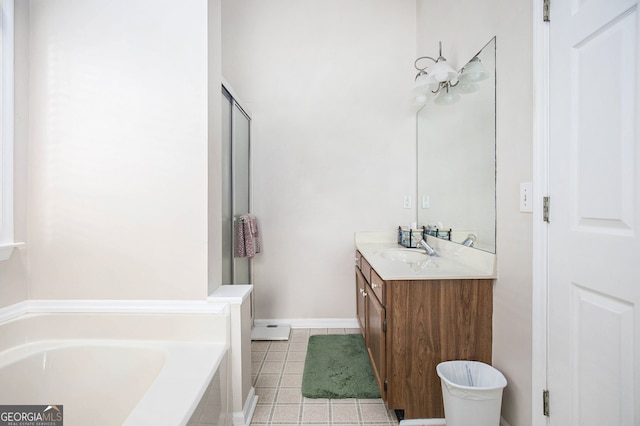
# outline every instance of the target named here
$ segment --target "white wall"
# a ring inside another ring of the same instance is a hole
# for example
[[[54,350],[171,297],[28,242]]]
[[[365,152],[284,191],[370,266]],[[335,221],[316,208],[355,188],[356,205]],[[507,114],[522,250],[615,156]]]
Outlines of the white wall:
[[[30,269],[30,299],[203,299],[207,294],[207,170],[208,112],[207,1],[188,1],[176,8],[175,1],[155,0],[31,0],[30,5],[30,97],[28,250]]]
[[[518,182],[531,180],[531,8],[527,1],[508,2],[488,1],[479,6],[460,0],[418,0],[418,50],[416,46],[416,1],[370,1],[230,0],[223,2],[224,34],[223,73],[253,113],[254,183],[254,211],[261,221],[264,251],[255,261],[257,318],[354,318],[353,231],[390,229],[414,219],[414,210],[402,210],[402,195],[415,193],[415,117],[407,101],[414,74],[412,67],[416,54],[434,54],[440,38],[452,63],[469,58],[490,36],[498,35],[498,243],[499,273],[494,302],[494,364],[508,376],[503,415],[512,425],[529,424],[531,416],[531,270],[531,216],[518,212]],[[177,299],[200,298],[217,285],[215,267],[207,278],[207,258],[215,259],[216,230],[207,230],[207,211],[216,208],[214,185],[218,183],[215,154],[206,149],[216,132],[208,123],[208,105],[219,91],[207,44],[209,11],[204,1],[183,3],[179,9],[166,1],[31,0],[30,116],[27,231],[18,223],[17,234],[27,235],[31,298],[140,298]],[[4,297],[17,301],[25,298],[25,258],[20,252],[1,267]],[[24,173],[26,164],[23,145],[16,173]],[[26,210],[24,199],[17,208]]]
[[[221,0],[207,0],[208,14],[208,42],[207,46],[208,64],[208,190],[208,277],[207,295],[212,293],[222,284],[222,234],[221,230],[222,216],[222,170],[221,166],[222,156],[222,99],[221,94],[222,74],[222,45]]]
[[[261,227],[263,251],[254,262],[257,319],[336,318],[355,319],[354,255],[353,232],[365,230],[393,230],[415,219],[415,209],[402,209],[403,194],[415,195],[415,108],[409,104],[415,56],[415,1],[355,0],[272,0],[223,0],[223,74],[252,113],[253,205]]]
[[[493,364],[505,374],[509,383],[504,393],[502,415],[512,426],[531,424],[531,387],[532,237],[532,214],[520,213],[518,201],[519,183],[532,181],[533,100],[532,51],[532,4],[526,0],[511,1],[489,0],[474,2],[463,0],[418,0],[418,55],[436,55],[439,40],[443,41],[443,55],[456,64],[461,64],[470,58],[493,36],[497,36],[497,237],[498,279],[494,289],[493,346]]]
[[[27,172],[28,160],[27,155],[28,119],[28,54],[29,38],[28,15],[29,11],[28,2],[16,1],[14,7],[15,18],[14,51],[14,91],[15,95],[14,104],[14,233],[15,241],[22,242],[27,241]],[[0,308],[28,299],[28,266],[27,251],[24,247],[13,251],[12,255],[8,260],[0,262]]]

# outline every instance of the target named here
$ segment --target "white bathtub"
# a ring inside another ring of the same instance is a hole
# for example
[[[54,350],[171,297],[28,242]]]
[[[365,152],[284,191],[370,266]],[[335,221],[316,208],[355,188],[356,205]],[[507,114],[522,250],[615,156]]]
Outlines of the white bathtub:
[[[82,425],[146,425],[223,424],[228,413],[227,404],[227,315],[207,314],[57,314],[26,314],[0,324],[0,394],[0,405],[63,405],[65,426]]]

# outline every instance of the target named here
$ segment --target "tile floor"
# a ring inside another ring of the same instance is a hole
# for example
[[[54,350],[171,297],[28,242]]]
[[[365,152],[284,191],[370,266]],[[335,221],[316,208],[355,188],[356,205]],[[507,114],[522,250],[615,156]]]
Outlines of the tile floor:
[[[334,334],[359,333],[359,329],[292,329],[289,341],[252,341],[252,363],[253,383],[259,400],[251,424],[257,426],[276,425],[280,426],[299,425],[320,425],[381,426],[398,425],[395,413],[386,409],[382,399],[311,399],[303,397],[301,393],[301,385],[307,346],[309,336],[317,334]]]

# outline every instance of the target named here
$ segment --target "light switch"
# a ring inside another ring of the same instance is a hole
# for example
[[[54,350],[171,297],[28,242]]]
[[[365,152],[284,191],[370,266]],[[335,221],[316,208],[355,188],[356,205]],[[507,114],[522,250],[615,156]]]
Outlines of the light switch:
[[[533,199],[532,182],[520,183],[520,194],[519,198],[520,212],[533,212]]]
[[[423,195],[422,198],[422,207],[423,209],[427,209],[430,208],[430,196],[428,195]]]
[[[406,209],[410,209],[412,205],[411,195],[406,195],[404,196],[403,207]]]

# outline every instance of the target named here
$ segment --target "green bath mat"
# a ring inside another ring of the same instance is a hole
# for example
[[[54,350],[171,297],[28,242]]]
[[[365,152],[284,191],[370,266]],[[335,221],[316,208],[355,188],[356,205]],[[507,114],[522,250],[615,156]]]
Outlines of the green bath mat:
[[[350,398],[366,399],[371,398],[379,398],[380,395],[364,342],[363,336],[359,334],[348,334],[344,335],[313,335],[309,339],[302,382],[302,395],[308,398],[327,398],[331,399]]]

